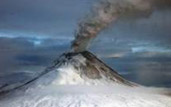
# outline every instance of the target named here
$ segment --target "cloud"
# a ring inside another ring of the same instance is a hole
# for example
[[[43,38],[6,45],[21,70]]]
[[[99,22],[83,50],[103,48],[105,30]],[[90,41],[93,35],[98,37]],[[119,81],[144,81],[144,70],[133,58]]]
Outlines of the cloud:
[[[35,38],[28,38],[24,37],[10,38],[1,37],[0,40],[0,75],[3,75],[17,72],[21,72],[27,70],[35,70],[33,69],[41,70],[42,66],[44,68],[48,66],[53,60],[57,58],[57,56],[68,49],[70,41],[68,41],[64,39],[43,39],[41,44],[37,46],[34,41]]]
[[[153,0],[155,3],[156,7],[158,7],[160,9],[166,9],[171,8],[171,1],[169,0]]]
[[[122,75],[129,80],[134,81],[134,82],[148,86],[168,87],[171,87],[171,83],[170,85],[171,80],[170,69],[171,69],[170,64],[171,66],[171,55],[170,53],[166,53],[144,52],[139,52],[135,53],[131,53],[124,55],[125,56],[115,58],[114,56],[113,58],[103,57],[102,60],[104,61],[111,67],[117,71]]]

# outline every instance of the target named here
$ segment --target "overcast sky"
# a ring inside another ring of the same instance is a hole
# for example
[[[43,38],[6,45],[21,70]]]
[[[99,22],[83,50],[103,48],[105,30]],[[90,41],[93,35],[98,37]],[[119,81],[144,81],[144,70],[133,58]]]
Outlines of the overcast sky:
[[[30,72],[41,71],[63,52],[69,50],[70,43],[74,38],[74,32],[77,28],[77,23],[86,16],[91,8],[98,0],[28,0],[0,0],[0,77],[14,73],[23,72]],[[97,55],[112,67],[129,79],[146,85],[163,86],[167,86],[171,87],[171,34],[171,10],[167,7],[168,8],[156,9],[149,17],[143,18],[122,18],[115,23],[110,26],[100,34],[100,36],[95,39],[90,47],[90,50]]]

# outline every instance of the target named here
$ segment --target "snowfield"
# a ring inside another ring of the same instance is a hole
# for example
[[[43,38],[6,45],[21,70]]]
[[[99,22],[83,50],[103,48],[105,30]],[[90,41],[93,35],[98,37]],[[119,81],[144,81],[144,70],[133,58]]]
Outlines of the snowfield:
[[[74,86],[61,86],[55,87],[53,86],[44,88],[30,89],[24,92],[18,92],[2,99],[0,102],[0,107],[171,107],[171,97],[164,95],[159,94],[152,89],[138,88],[132,89],[120,86],[113,87],[95,86],[97,87],[87,86],[76,86],[72,85]]]

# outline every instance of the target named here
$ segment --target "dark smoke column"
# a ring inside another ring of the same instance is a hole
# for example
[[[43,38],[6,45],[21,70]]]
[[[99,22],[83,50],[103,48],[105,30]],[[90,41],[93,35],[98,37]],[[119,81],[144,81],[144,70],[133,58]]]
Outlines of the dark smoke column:
[[[115,13],[111,14],[111,10],[110,10],[111,8],[110,3],[105,2],[101,2],[99,6],[98,4],[98,7],[94,10],[90,16],[80,23],[79,24],[78,28],[76,32],[76,36],[75,39],[72,43],[72,49],[74,52],[78,52],[86,50],[91,40],[97,36],[100,31],[106,27],[110,23],[117,18],[117,14],[115,17]]]
[[[78,28],[75,34],[75,39],[72,43],[72,45],[71,47],[73,52],[80,52],[86,50],[91,40],[94,38],[104,29],[111,23],[116,21],[120,16],[125,16],[133,13],[134,14],[140,14],[138,13],[145,15],[144,13],[149,13],[149,10],[151,10],[150,0],[102,0],[101,2],[96,5],[90,15],[86,18],[80,23],[79,24]]]

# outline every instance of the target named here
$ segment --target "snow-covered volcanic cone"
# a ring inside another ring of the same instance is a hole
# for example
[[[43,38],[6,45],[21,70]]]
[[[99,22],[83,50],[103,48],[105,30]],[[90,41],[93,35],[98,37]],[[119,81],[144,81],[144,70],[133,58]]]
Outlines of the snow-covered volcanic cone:
[[[73,53],[67,53],[62,55],[59,59],[55,61],[53,65],[44,71],[39,77],[32,80],[19,85],[11,85],[14,87],[8,86],[4,87],[3,91],[8,90],[8,92],[1,95],[0,100],[0,107],[171,107],[171,97],[166,95],[162,94],[163,90],[151,89],[135,84],[124,79],[117,73],[105,64],[92,54],[86,51],[85,52]]]

